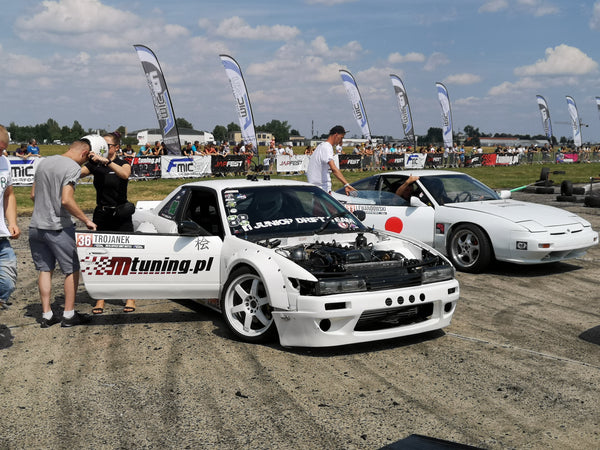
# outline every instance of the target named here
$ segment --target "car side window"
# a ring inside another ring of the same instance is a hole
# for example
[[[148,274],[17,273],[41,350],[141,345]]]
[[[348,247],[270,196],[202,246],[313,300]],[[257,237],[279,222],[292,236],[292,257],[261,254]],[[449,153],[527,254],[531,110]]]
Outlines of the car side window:
[[[185,207],[185,210],[182,216],[182,220],[190,220],[196,223],[211,235],[223,238],[223,226],[219,211],[218,203],[216,195],[212,190],[192,189],[189,199]]]
[[[169,220],[176,220],[177,213],[187,197],[189,190],[185,188],[182,188],[169,200],[161,210],[158,215]]]
[[[360,190],[377,190],[377,184],[378,178],[377,176],[374,176],[352,183],[352,185],[355,189]]]

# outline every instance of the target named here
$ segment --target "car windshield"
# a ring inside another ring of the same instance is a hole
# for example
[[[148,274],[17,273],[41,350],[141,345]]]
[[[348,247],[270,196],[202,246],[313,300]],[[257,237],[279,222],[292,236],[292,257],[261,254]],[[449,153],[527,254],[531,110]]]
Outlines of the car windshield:
[[[431,196],[435,199],[438,204],[446,204],[478,201],[497,200],[501,197],[493,190],[474,178],[464,174],[458,175],[442,175],[421,177],[419,181],[423,184]]]
[[[235,189],[228,189],[223,191],[223,199],[227,216],[226,219],[232,235],[250,239],[263,239],[267,237],[281,237],[299,234],[310,234],[324,232],[338,232],[362,230],[366,229],[358,219],[332,197],[320,188],[313,186],[260,186]]]

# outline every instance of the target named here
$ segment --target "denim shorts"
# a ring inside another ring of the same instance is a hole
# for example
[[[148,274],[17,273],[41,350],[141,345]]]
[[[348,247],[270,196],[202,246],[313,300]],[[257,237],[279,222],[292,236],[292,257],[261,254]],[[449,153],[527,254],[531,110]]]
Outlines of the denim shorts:
[[[17,260],[16,255],[10,244],[9,240],[6,238],[0,238],[0,302],[6,302],[16,287],[17,273]]]
[[[46,230],[34,228],[29,228],[29,243],[32,257],[36,270],[47,272],[54,270],[57,261],[64,275],[69,275],[80,270],[76,247],[75,238],[75,227],[70,227],[62,230]]]

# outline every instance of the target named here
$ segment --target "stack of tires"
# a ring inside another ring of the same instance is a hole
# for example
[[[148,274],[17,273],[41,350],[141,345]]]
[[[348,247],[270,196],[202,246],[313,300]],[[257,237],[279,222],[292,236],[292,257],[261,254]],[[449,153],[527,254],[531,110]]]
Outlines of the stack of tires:
[[[547,168],[541,168],[540,178],[535,184],[534,192],[538,194],[554,194],[553,181],[549,179],[550,170]]]
[[[585,187],[574,187],[570,180],[564,180],[561,184],[561,193],[557,196],[556,200],[560,202],[583,202],[583,198],[578,196],[585,194]]]

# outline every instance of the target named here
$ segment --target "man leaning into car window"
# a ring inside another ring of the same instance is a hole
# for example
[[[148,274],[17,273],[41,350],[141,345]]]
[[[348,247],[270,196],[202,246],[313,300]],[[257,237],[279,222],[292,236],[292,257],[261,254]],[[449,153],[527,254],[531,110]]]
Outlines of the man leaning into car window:
[[[395,194],[401,197],[408,202],[410,202],[410,199],[414,192],[415,185],[414,184],[419,178],[419,176],[414,176],[412,175],[407,178],[405,182],[397,188]]]

